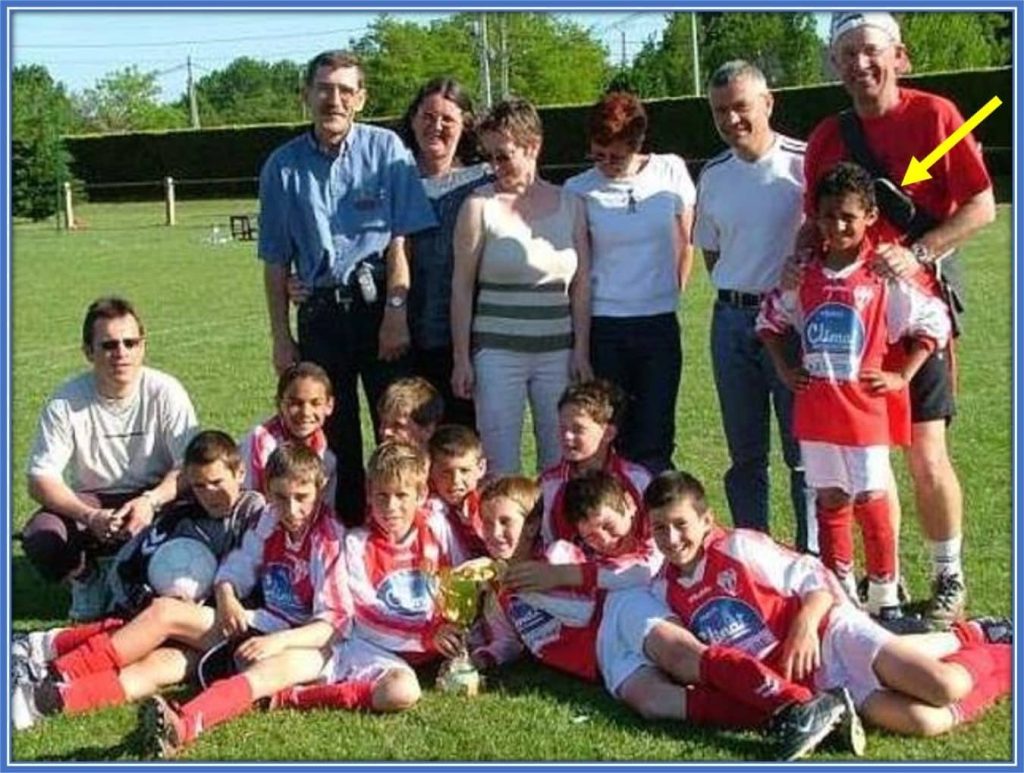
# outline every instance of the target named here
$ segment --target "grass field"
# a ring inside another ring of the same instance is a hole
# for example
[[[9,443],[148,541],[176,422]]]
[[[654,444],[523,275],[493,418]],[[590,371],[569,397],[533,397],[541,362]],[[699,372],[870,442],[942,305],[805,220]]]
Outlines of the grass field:
[[[88,302],[100,294],[119,293],[135,301],[147,326],[149,364],[178,376],[191,394],[203,426],[222,428],[237,436],[272,412],[273,381],[260,266],[252,243],[210,243],[212,225],[226,232],[228,214],[254,211],[253,201],[180,202],[177,227],[164,227],[161,204],[84,205],[77,211],[88,227],[75,233],[57,233],[51,224],[16,224],[13,236],[12,512],[14,529],[20,529],[32,508],[22,476],[38,413],[57,384],[86,368],[79,346],[81,320]],[[190,760],[623,760],[700,761],[757,760],[769,749],[755,733],[711,733],[667,723],[645,723],[607,697],[599,687],[579,683],[533,664],[521,664],[494,677],[485,696],[470,702],[427,691],[421,705],[404,715],[383,717],[345,713],[255,712],[203,736],[186,757]],[[964,252],[969,278],[967,328],[959,349],[961,408],[949,440],[966,493],[965,553],[972,614],[1007,613],[1012,609],[1011,410],[1012,283],[1009,208],[1002,206],[996,223],[977,236]],[[727,459],[708,359],[711,287],[700,268],[681,306],[684,335],[684,372],[677,416],[677,464],[704,480],[715,508],[727,514],[721,482]],[[133,760],[139,757],[132,737],[135,709],[126,707],[71,719],[55,718],[14,738],[15,760]],[[1009,760],[1012,753],[1011,706],[1004,702],[980,722],[934,740],[907,740],[871,731],[868,760]],[[20,630],[62,624],[68,600],[63,590],[43,584],[27,565],[17,545],[13,548],[12,628]],[[895,460],[906,514],[902,532],[903,572],[916,598],[926,595],[927,555],[916,523],[902,460]],[[790,540],[793,532],[782,473],[773,482],[776,536]],[[816,759],[840,760],[826,752]],[[785,468],[776,456],[775,473]]]

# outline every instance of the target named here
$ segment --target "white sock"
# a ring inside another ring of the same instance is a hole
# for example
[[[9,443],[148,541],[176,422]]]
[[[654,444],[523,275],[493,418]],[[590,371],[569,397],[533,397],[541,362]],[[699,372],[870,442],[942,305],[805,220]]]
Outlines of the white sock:
[[[944,574],[961,578],[963,573],[961,559],[962,536],[958,535],[949,539],[940,541],[929,541],[929,545],[932,559],[932,578],[935,579]]]
[[[866,608],[870,615],[877,616],[880,610],[885,607],[899,606],[898,585],[895,580],[879,581],[869,578],[867,603]]]

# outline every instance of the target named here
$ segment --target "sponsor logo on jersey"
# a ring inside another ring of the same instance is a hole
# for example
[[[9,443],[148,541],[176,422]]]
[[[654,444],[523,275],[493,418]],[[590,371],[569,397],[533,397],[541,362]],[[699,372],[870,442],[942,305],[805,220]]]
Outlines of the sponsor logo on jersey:
[[[150,529],[143,538],[140,548],[142,555],[146,556],[150,556],[168,539],[170,535],[159,531],[156,529]]]
[[[279,610],[281,616],[291,620],[301,620],[309,614],[309,607],[299,598],[296,587],[297,581],[290,565],[283,563],[268,563],[264,568],[261,581],[265,607],[273,612]]]
[[[378,587],[376,593],[377,599],[387,610],[389,614],[412,620],[425,620],[431,615],[433,607],[428,576],[418,569],[402,569],[389,574]]]
[[[776,644],[776,639],[758,612],[746,602],[737,598],[715,597],[704,604],[694,612],[689,627],[697,637],[707,644],[717,644],[735,647],[751,655],[760,656]]]
[[[812,310],[805,323],[803,335],[804,364],[811,376],[840,380],[850,380],[856,377],[865,344],[865,332],[863,324],[856,310],[845,303],[828,302]]]
[[[536,654],[546,645],[559,637],[561,626],[559,620],[545,610],[533,606],[523,601],[518,596],[514,596],[508,601],[507,612],[510,621],[524,643],[530,651]]]

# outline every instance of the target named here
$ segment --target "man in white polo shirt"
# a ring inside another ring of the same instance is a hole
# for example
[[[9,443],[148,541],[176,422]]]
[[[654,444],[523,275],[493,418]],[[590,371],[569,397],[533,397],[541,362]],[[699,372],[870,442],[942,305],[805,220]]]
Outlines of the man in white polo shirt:
[[[710,77],[708,92],[716,128],[730,149],[707,162],[698,180],[694,243],[701,248],[717,294],[711,328],[712,364],[731,464],[723,479],[734,526],[769,531],[769,483],[770,413],[773,404],[782,439],[783,456],[790,472],[790,490],[797,527],[797,546],[801,551],[816,550],[816,523],[808,506],[811,493],[806,489],[798,445],[791,434],[792,394],[777,378],[767,353],[755,334],[754,325],[762,295],[776,286],[802,221],[803,169],[804,143],[775,133],[769,123],[774,102],[763,73],[754,65],[738,60],[725,63]],[[794,336],[793,349],[800,345]]]
[[[28,465],[28,493],[41,506],[23,529],[22,540],[26,556],[45,579],[71,582],[72,592],[71,618],[81,621],[96,618],[107,610],[106,576],[99,558],[113,555],[121,544],[151,522],[156,512],[177,497],[179,469],[185,448],[198,428],[195,412],[185,388],[171,376],[144,366],[145,329],[131,302],[113,296],[94,301],[86,312],[82,333],[83,352],[93,368],[63,384],[44,406]]]

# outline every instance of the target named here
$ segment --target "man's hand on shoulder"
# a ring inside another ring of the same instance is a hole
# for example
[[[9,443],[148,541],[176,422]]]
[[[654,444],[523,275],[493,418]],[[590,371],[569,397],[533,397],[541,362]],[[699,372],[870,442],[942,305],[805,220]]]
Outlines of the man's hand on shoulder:
[[[921,269],[921,265],[909,248],[891,243],[879,245],[876,251],[876,256],[871,266],[874,271],[888,280],[909,279]]]

